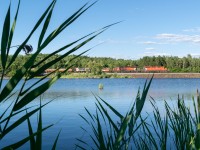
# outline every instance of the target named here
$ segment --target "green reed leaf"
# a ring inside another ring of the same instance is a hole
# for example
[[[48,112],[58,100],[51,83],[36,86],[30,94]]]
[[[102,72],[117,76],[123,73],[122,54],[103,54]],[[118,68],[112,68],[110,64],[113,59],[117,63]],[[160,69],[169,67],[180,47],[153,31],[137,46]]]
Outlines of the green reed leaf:
[[[50,101],[46,103],[40,107],[33,110],[26,114],[21,117],[16,121],[4,130],[3,129],[2,136],[2,137],[9,133],[10,131],[14,131],[12,130],[14,129],[20,125],[29,118],[31,117],[29,116],[31,116],[37,112],[42,108],[51,102],[53,101]]]
[[[45,61],[51,57],[66,49],[71,46],[80,41],[88,37],[100,32],[104,30],[104,31],[108,29],[110,27],[119,23],[121,22],[117,22],[112,24],[111,24],[104,27],[98,30],[88,34],[87,35],[82,37],[75,41],[70,43],[71,44],[68,44],[65,46],[53,52],[44,58],[40,61],[36,63],[36,64],[32,66],[34,68],[38,66]]]
[[[0,119],[1,120],[5,120],[3,119],[2,119],[6,113],[12,105],[14,102],[13,100],[7,107],[3,113],[1,114]],[[0,123],[1,125],[1,121]],[[1,126],[0,128],[1,129]],[[0,131],[1,133],[1,130]]]
[[[21,69],[16,72],[8,82],[4,88],[3,89],[1,93],[0,94],[0,102],[2,102],[14,89],[19,82],[23,77],[25,73],[27,70],[25,67],[22,67]]]
[[[27,71],[33,64],[35,59],[39,53],[39,49],[24,65],[24,66],[15,73],[3,89],[0,95],[0,102],[8,96],[13,90],[19,82],[24,76]],[[7,68],[13,63],[21,50],[27,42],[31,36],[35,31],[43,20],[51,7],[55,2],[55,0],[54,0],[43,14],[39,20],[36,24],[35,26],[25,41],[21,44],[12,57],[10,62]]]
[[[195,145],[196,149],[200,149],[200,124],[198,122],[197,128],[195,140]]]
[[[136,103],[136,115],[135,115],[137,119],[140,114],[144,105],[147,95],[149,89],[153,78],[153,76],[152,76],[147,86],[146,87],[147,81],[145,83],[141,98],[139,99],[141,100],[137,100]]]
[[[79,149],[86,150],[88,150],[83,147],[77,144],[75,144],[77,148],[78,146]]]
[[[35,147],[36,141],[35,143],[35,138],[31,136],[31,135],[35,134],[33,132],[32,126],[30,120],[30,118],[27,118],[28,127],[30,139],[30,148],[31,150],[35,150],[36,149]]]
[[[9,36],[7,50],[6,59],[8,57],[9,51],[11,46],[12,40],[14,33],[17,20],[19,10],[20,6],[20,4],[21,0],[19,0],[18,3],[18,5],[14,20],[10,31]]]
[[[100,107],[105,115],[105,116],[108,120],[110,124],[111,122],[111,124],[117,133],[119,130],[120,129],[118,129],[116,124],[114,122],[111,117],[108,113],[107,111],[99,101],[100,100],[96,99]]]
[[[37,150],[41,150],[42,148],[42,132],[41,132],[37,134],[36,139],[36,148]],[[41,129],[42,131],[42,115],[41,102],[41,98],[40,101],[40,105],[39,109],[40,107],[39,112],[39,118],[37,131],[38,133]]]
[[[106,124],[106,118],[105,118],[103,113],[100,107],[95,103],[96,107],[98,111],[101,115],[103,119],[105,124]]]
[[[97,121],[98,135],[98,139],[100,146],[99,144],[100,147],[98,148],[102,150],[106,149],[104,141],[104,138],[102,129],[99,118],[98,113],[97,116]]]
[[[49,80],[38,87],[34,89],[31,91],[20,100],[14,107],[14,111],[16,111],[20,109],[25,106],[32,101],[37,97],[43,93],[51,87],[51,85],[55,83],[61,76],[61,74],[59,74],[54,77],[55,78],[49,79]]]
[[[21,113],[22,112],[27,111],[29,109],[34,107],[35,106],[31,106],[27,108],[26,108],[11,114],[7,117],[3,119],[1,119],[0,124],[1,124],[8,120],[12,117],[16,116],[16,115]]]
[[[80,114],[79,115],[89,126],[89,121],[83,116]]]
[[[49,6],[45,11],[37,22],[32,30],[28,36],[25,40],[17,49],[13,55],[9,64],[7,67],[8,69],[10,66],[15,60],[20,52],[24,47],[32,35],[36,30],[44,19],[48,13],[49,11],[56,1],[57,0],[53,0]]]
[[[60,130],[55,140],[53,145],[52,150],[56,150],[56,148],[59,136],[60,136],[61,130]]]
[[[97,2],[95,2],[93,3],[87,7],[86,7],[88,3],[87,3],[84,5],[77,11],[71,16],[66,20],[56,29],[49,35],[43,43],[40,48],[42,49],[46,47],[54,38],[68,26],[72,23],[87,10]]]
[[[100,97],[98,96],[99,99],[105,104],[106,104],[107,107],[116,115],[121,119],[123,118],[123,115],[122,115],[113,107]]]
[[[53,124],[46,127],[41,130],[36,132],[30,136],[27,137],[23,139],[16,143],[10,145],[3,148],[1,149],[4,150],[8,150],[15,149],[19,148],[27,142],[31,140],[30,139],[38,134],[39,134],[44,131],[53,126],[53,125]]]
[[[30,78],[34,77],[35,75],[43,73],[44,71],[45,70],[61,60],[72,53],[76,51],[89,42],[97,36],[97,35],[94,36],[84,41],[75,47],[70,50],[59,57],[47,63],[42,66],[35,72],[34,72]]]
[[[31,85],[26,89],[22,92],[21,91],[20,96],[22,96],[32,89],[35,88],[33,87],[37,85],[46,79],[52,74],[57,72],[60,68],[59,66],[59,68],[52,72],[44,76],[37,81]],[[70,69],[73,65],[67,66],[68,64],[65,66],[63,66],[67,69],[66,70]]]
[[[126,130],[129,122],[131,118],[131,115],[129,115],[125,117],[123,121],[117,134],[117,137],[115,141],[115,148],[117,149],[119,147],[120,143],[122,140],[124,136]]]
[[[54,9],[55,3],[57,2],[53,3],[53,4],[49,13],[48,14],[48,15],[44,23],[43,28],[39,37],[38,45],[38,49],[39,48],[41,44],[45,34],[47,30],[51,19],[52,13]]]
[[[93,122],[94,122],[94,118],[86,107],[84,107],[88,115],[89,115]]]
[[[4,136],[11,131],[13,131],[13,129],[14,129],[18,126],[20,125],[31,116],[39,110],[39,108],[36,109],[28,113],[20,118],[15,122],[3,131],[2,135]]]
[[[8,44],[9,37],[10,23],[10,4],[4,21],[4,22],[2,34],[1,43],[1,60],[2,68],[5,69],[6,63],[7,61],[6,52]]]

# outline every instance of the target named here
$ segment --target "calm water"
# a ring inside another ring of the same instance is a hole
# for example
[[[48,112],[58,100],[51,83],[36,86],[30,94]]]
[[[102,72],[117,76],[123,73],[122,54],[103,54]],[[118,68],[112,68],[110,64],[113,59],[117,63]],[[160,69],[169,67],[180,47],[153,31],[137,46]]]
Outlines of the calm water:
[[[78,114],[87,115],[83,107],[87,107],[91,112],[95,112],[95,99],[92,92],[98,95],[102,98],[108,102],[117,109],[121,113],[125,114],[134,100],[139,86],[142,90],[145,80],[146,79],[60,79],[57,83],[53,85],[51,89],[46,92],[43,97],[43,103],[47,102],[52,99],[56,99],[52,102],[43,109],[43,125],[46,126],[52,123],[56,125],[44,132],[43,149],[50,149],[52,146],[58,132],[61,128],[61,134],[58,143],[58,149],[74,149],[77,142],[75,138],[81,137],[83,133],[79,126],[85,126],[85,123]],[[154,79],[151,86],[146,103],[143,110],[143,114],[147,112],[151,114],[151,108],[148,99],[150,99],[150,96],[154,98],[161,111],[163,107],[163,100],[167,100],[171,102],[171,103],[176,102],[177,94],[184,95],[186,101],[189,103],[191,102],[191,97],[196,95],[196,89],[200,89],[200,79]],[[1,143],[0,148],[10,143],[15,142],[21,137],[22,138],[27,136],[27,124],[25,123],[20,127],[15,130],[10,136],[6,136],[4,140]],[[104,89],[100,91],[98,87],[99,82],[104,84]],[[36,117],[32,118],[33,127],[36,128]],[[21,149],[26,149],[30,146],[28,144]],[[32,104],[38,104],[39,100],[38,99]],[[86,135],[83,139],[89,139]],[[4,105],[0,107],[5,107]]]

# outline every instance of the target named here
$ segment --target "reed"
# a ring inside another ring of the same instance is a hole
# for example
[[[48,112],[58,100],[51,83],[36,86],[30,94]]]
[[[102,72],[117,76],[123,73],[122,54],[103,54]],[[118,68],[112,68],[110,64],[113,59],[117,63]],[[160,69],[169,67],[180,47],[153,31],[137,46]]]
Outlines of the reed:
[[[196,100],[193,96],[192,100],[193,104],[192,107],[185,104],[184,97],[178,96],[175,106],[171,106],[167,101],[164,101],[164,110],[160,110],[156,104],[156,100],[151,97],[150,101],[151,103],[153,115],[149,115],[145,116],[141,114],[143,106],[146,100],[147,93],[151,83],[152,78],[148,84],[144,86],[141,96],[139,90],[136,99],[130,110],[124,115],[121,114],[114,108],[104,100],[98,96],[94,95],[96,100],[96,113],[92,115],[86,107],[85,109],[88,114],[89,118],[84,116],[80,115],[91,129],[89,132],[87,126],[86,128],[82,127],[83,131],[89,135],[93,143],[92,145],[88,143],[81,138],[77,139],[78,141],[77,147],[84,149],[106,149],[110,150],[125,149],[137,149],[141,150],[145,149],[149,150],[154,149],[160,150],[175,149],[179,150],[180,149],[193,149],[195,150],[200,148],[200,98],[198,90]],[[111,113],[115,115],[111,117]]]
[[[196,100],[192,98],[193,103],[193,107],[190,107],[185,104],[184,100],[185,99],[178,96],[177,103],[176,107],[172,108],[165,100],[165,110],[159,110],[154,100],[152,102],[153,112],[153,116],[150,121],[146,122],[146,120],[142,125],[142,131],[136,135],[135,134],[134,141],[135,145],[137,149],[143,149],[145,146],[145,149],[178,149],[176,150],[183,149],[199,149],[200,140],[199,137],[199,117],[200,111],[199,106],[198,108],[200,102],[199,99],[199,94],[197,94],[197,96]],[[163,118],[160,116],[164,113],[166,113]],[[142,134],[144,136],[141,136],[141,132]],[[141,120],[144,120],[144,119],[141,118]]]
[[[85,108],[86,111],[89,117],[90,118],[80,115],[86,123],[91,129],[93,131],[88,131],[84,128],[87,126],[82,127],[83,131],[89,134],[90,138],[93,143],[92,145],[82,139],[81,138],[77,139],[79,141],[77,145],[78,148],[85,149],[97,149],[106,150],[129,149],[133,146],[129,143],[132,143],[132,138],[138,129],[142,126],[142,122],[138,123],[137,121],[140,117],[146,98],[149,89],[153,78],[153,76],[148,83],[146,80],[142,93],[140,95],[140,90],[138,90],[137,96],[135,101],[128,112],[124,115],[121,114],[114,108],[104,100],[95,94],[94,96],[97,102],[96,103],[96,114],[91,114],[87,108]],[[112,113],[116,116],[112,117],[110,116],[110,113]]]
[[[56,4],[56,0],[52,0],[52,1],[41,16],[33,27],[33,28],[21,44],[14,46],[12,44],[13,37],[15,29],[18,19],[18,13],[20,10],[21,1],[18,0],[17,10],[14,17],[14,21],[11,23],[11,3],[8,9],[4,21],[2,31],[1,43],[0,47],[1,55],[1,64],[0,70],[1,74],[0,79],[0,107],[4,102],[11,103],[4,111],[3,108],[0,115],[0,144],[2,140],[3,142],[5,136],[9,134],[24,122],[27,122],[27,124],[29,131],[24,139],[18,139],[19,141],[15,143],[9,143],[8,141],[8,146],[4,147],[0,147],[2,149],[16,149],[20,147],[24,144],[28,142],[30,143],[30,149],[36,149],[40,150],[42,145],[42,133],[54,124],[44,127],[42,125],[42,108],[48,104],[49,102],[45,104],[40,103],[38,106],[30,107],[30,103],[39,97],[55,83],[68,69],[72,67],[77,58],[82,55],[89,51],[91,48],[84,51],[64,64],[63,66],[67,70],[61,73],[54,73],[62,67],[60,65],[55,71],[48,74],[39,79],[32,84],[28,84],[28,81],[31,80],[38,75],[42,73],[53,65],[62,60],[62,59],[76,51],[92,40],[97,36],[102,33],[114,24],[109,25],[102,28],[96,31],[90,33],[70,43],[67,43],[59,48],[54,50],[54,51],[38,62],[35,61],[47,46],[55,40],[64,30],[81,16],[85,12],[97,2],[87,3],[84,5],[68,18],[67,18],[56,28],[49,33],[45,32],[49,30],[49,25],[51,24],[53,11]],[[7,83],[3,83],[3,80],[18,56],[21,51],[23,51],[30,56],[26,62],[20,67],[8,81]],[[30,118],[37,113],[39,113],[38,119],[39,118],[37,130],[33,131]],[[28,43],[32,36],[39,33],[38,37],[37,48],[33,49]],[[11,59],[8,59],[10,52],[11,47],[16,49],[13,55],[11,55]],[[59,134],[53,144],[52,149],[55,149]],[[61,52],[64,53],[57,58],[53,59],[51,58]],[[14,121],[11,121],[16,115],[21,116]],[[19,91],[15,91],[15,87],[19,86]],[[12,99],[10,98],[15,99],[11,102],[7,100]],[[32,68],[35,68],[33,73]],[[28,53],[33,52],[32,55]],[[47,77],[51,76],[51,78]]]
[[[36,64],[35,61],[40,53],[62,33],[65,29],[81,16],[81,15],[97,2],[91,4],[87,3],[84,5],[68,18],[49,34],[46,32],[50,24],[56,0],[53,0],[38,20],[23,42],[16,47],[16,50],[10,59],[8,59],[12,42],[16,24],[18,19],[18,14],[21,1],[19,0],[13,23],[11,20],[11,8],[10,5],[5,16],[2,32],[1,43],[0,47],[1,55],[0,100],[0,106],[5,102],[10,103],[7,108],[1,111],[0,118],[0,143],[3,141],[5,136],[12,133],[12,131],[17,129],[22,123],[27,122],[27,126],[28,130],[27,137],[20,139],[15,143],[10,143],[5,147],[0,147],[2,149],[15,149],[19,148],[29,141],[31,149],[36,149],[40,150],[42,147],[42,133],[52,126],[53,124],[43,127],[42,118],[42,108],[46,106],[50,102],[43,104],[40,98],[39,106],[30,106],[31,102],[38,98],[56,82],[65,72],[54,74],[61,66],[54,71],[48,74],[36,81],[30,86],[27,82],[42,73],[56,63],[79,49],[116,23],[104,27],[98,30],[84,36],[70,43],[65,44],[48,55]],[[89,120],[84,116],[80,115],[89,127],[91,127],[92,132],[87,131],[83,126],[84,132],[88,133],[94,145],[92,145],[80,138],[78,140],[77,148],[84,149],[103,149],[101,150],[133,149],[200,149],[200,97],[198,91],[196,100],[193,96],[193,109],[189,108],[185,103],[183,98],[178,97],[177,103],[177,107],[173,108],[165,101],[165,117],[156,105],[155,100],[152,98],[151,102],[153,110],[153,118],[142,117],[141,113],[153,78],[146,82],[142,91],[138,90],[137,96],[134,103],[124,116],[122,114],[100,97],[94,94],[96,101],[96,113],[92,115],[86,107],[85,109],[89,117]],[[29,58],[4,85],[3,81],[7,72],[14,63],[20,52],[25,50],[26,54],[33,49],[28,43],[34,33],[39,33],[38,38],[37,47],[32,54],[31,53]],[[64,66],[67,70],[72,67],[77,58],[91,49],[88,49],[70,60]],[[38,122],[36,131],[33,130],[30,118],[38,113]],[[52,149],[56,149],[56,146],[60,133],[59,131],[54,143],[52,143]],[[51,57],[61,52],[64,54],[52,60]],[[15,91],[15,86],[20,86],[19,91]],[[10,121],[18,115],[19,117],[14,121]],[[114,118],[110,117],[110,113],[115,114]],[[15,98],[12,102],[7,100]],[[33,73],[32,68],[37,68]],[[38,32],[39,28],[42,31]],[[52,77],[47,79],[50,75]]]

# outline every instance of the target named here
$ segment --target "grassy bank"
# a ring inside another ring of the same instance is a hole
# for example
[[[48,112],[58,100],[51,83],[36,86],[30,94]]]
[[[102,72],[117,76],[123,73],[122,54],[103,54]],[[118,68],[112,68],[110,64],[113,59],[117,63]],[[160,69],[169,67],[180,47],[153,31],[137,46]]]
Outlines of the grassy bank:
[[[132,76],[130,75],[123,75],[114,73],[112,74],[105,74],[95,75],[91,73],[70,73],[72,74],[64,75],[60,78],[132,78]]]
[[[200,78],[200,73],[154,73],[154,78]],[[133,78],[147,78],[153,75],[153,73],[118,73],[117,75],[121,76],[119,75],[123,76],[127,75]]]
[[[152,76],[153,73],[110,73],[98,75],[95,75],[91,73],[70,73],[72,74],[64,75],[63,74],[62,78],[147,78],[151,76]],[[154,73],[154,78],[200,78],[200,73]]]
[[[107,73],[105,74],[95,75],[92,73],[71,73],[66,75],[66,74],[61,76],[61,78],[71,78],[69,79],[89,78],[93,79],[98,78],[96,79],[105,78],[145,78],[145,79],[150,77],[154,74],[154,78],[200,78],[200,73]],[[7,76],[3,78],[5,79],[9,79],[11,78]],[[41,78],[44,76],[37,76],[34,78]],[[55,75],[49,75],[49,78],[51,78]]]

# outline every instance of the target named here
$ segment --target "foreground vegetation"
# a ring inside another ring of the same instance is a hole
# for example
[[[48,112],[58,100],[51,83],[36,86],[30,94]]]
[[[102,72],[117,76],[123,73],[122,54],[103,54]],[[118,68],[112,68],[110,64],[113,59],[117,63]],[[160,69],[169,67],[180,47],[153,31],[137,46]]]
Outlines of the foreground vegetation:
[[[53,1],[41,16],[26,39],[16,49],[13,55],[9,55],[18,15],[20,4],[20,0],[19,2],[12,26],[11,24],[10,7],[8,9],[3,26],[1,42],[1,66],[0,89],[0,105],[1,109],[0,120],[0,143],[5,140],[5,136],[10,134],[24,123],[27,123],[28,132],[26,137],[21,140],[18,134],[19,141],[15,143],[10,143],[5,147],[0,147],[2,149],[15,149],[19,148],[28,142],[31,150],[41,150],[43,141],[42,136],[43,132],[50,128],[53,124],[43,127],[42,110],[48,103],[43,104],[40,96],[56,82],[66,72],[60,73],[50,73],[35,81],[30,86],[29,81],[33,79],[38,74],[44,72],[45,69],[54,67],[58,69],[62,67],[70,68],[74,65],[73,61],[77,59],[78,63],[82,62],[76,58],[80,56],[75,56],[71,57],[70,54],[83,46],[112,25],[107,26],[97,31],[87,35],[69,44],[63,46],[51,53],[41,58],[41,51],[59,35],[66,27],[72,23],[95,3],[90,5],[86,4],[68,18],[49,34],[46,33],[49,25],[56,0]],[[200,97],[198,93],[197,98],[197,102],[193,98],[193,109],[187,107],[184,102],[184,98],[178,98],[177,104],[177,108],[173,109],[165,102],[165,110],[166,114],[164,117],[152,99],[153,117],[149,122],[147,117],[144,118],[141,114],[151,83],[152,77],[149,82],[146,82],[142,91],[138,90],[138,94],[134,103],[125,115],[121,114],[114,108],[104,100],[94,94],[96,101],[96,114],[91,114],[87,108],[85,108],[90,118],[89,120],[84,116],[80,115],[87,125],[91,126],[92,132],[84,130],[91,138],[93,145],[88,144],[84,139],[78,139],[77,147],[81,149],[109,149],[113,150],[120,149],[175,149],[200,149]],[[27,55],[25,60],[19,62],[18,58],[23,57],[18,54],[22,51],[32,48],[26,44],[39,27],[41,25],[36,51],[31,55]],[[31,122],[33,116],[38,114],[38,121],[36,130],[33,130]],[[55,136],[55,141],[52,145],[52,149],[56,149],[56,144],[59,139],[60,131]],[[3,79],[10,71],[12,73],[10,78],[6,84]],[[31,102],[40,97],[40,104],[32,106]],[[114,120],[109,114],[109,112],[114,113],[118,120]],[[1,106],[6,103],[8,104],[7,108]],[[31,71],[32,68],[36,68],[36,72]],[[68,62],[63,60],[68,56]],[[14,90],[19,85],[19,91]],[[13,97],[14,101],[7,101]],[[63,52],[63,55],[58,55],[59,52]],[[81,55],[88,51],[84,51]],[[48,78],[51,74],[52,78]],[[191,110],[195,111],[192,114]],[[57,64],[59,66],[53,66]]]
[[[35,106],[30,105],[32,101],[38,98],[56,82],[67,70],[61,73],[54,73],[62,67],[67,69],[72,67],[75,59],[88,51],[89,50],[84,51],[79,55],[70,59],[62,64],[62,66],[57,66],[56,70],[44,76],[31,84],[28,82],[39,74],[43,73],[45,69],[51,68],[55,64],[62,61],[67,56],[68,56],[86,44],[113,25],[108,25],[81,38],[71,43],[62,46],[51,53],[46,55],[40,59],[40,54],[49,44],[53,42],[55,38],[78,18],[87,10],[97,2],[90,4],[87,3],[84,5],[68,18],[63,21],[59,26],[49,33],[46,32],[49,28],[56,0],[53,0],[38,20],[22,43],[15,47],[14,55],[9,55],[11,47],[13,47],[12,42],[14,35],[15,28],[18,18],[18,14],[21,1],[19,0],[13,22],[11,22],[11,3],[5,16],[2,32],[1,43],[0,47],[1,55],[0,97],[0,105],[1,109],[0,120],[0,145],[7,135],[12,134],[13,131],[22,124],[27,122],[27,126],[28,130],[27,137],[20,139],[20,135],[17,143],[11,143],[7,142],[7,147],[1,147],[1,149],[16,149],[28,142],[30,143],[30,149],[39,150],[42,148],[42,133],[53,125],[53,123],[45,127],[42,126],[42,108],[51,102],[43,104],[41,100],[39,104]],[[24,60],[22,58],[19,62],[20,54],[23,50],[27,54],[32,51],[32,47],[28,43],[34,33],[39,33],[38,38],[37,47],[32,55],[30,55]],[[32,116],[36,115],[38,112],[38,122],[36,131],[33,130],[31,122]],[[12,72],[11,78],[6,82],[3,80],[9,72]],[[59,135],[59,131],[57,138],[55,134],[55,141],[52,145],[52,149],[56,149],[56,145]],[[8,103],[8,108],[2,107],[4,103]],[[36,68],[35,72],[32,72],[32,68]],[[63,55],[58,55],[61,51]],[[14,89],[18,87],[18,92]],[[9,99],[15,99],[10,102]],[[53,56],[57,55],[57,58]],[[47,78],[50,76],[51,74],[51,78]]]
[[[128,112],[126,114],[122,114],[117,110],[100,97],[96,95],[94,95],[96,99],[96,114],[91,114],[89,110],[85,107],[88,116],[84,116],[80,115],[82,117],[86,124],[85,126],[90,126],[91,131],[86,130],[82,127],[84,133],[89,135],[93,144],[89,144],[88,141],[84,141],[84,137],[78,140],[79,144],[77,146],[82,149],[100,149],[113,150],[117,149],[124,150],[133,149],[144,150],[153,150],[151,149],[162,150],[172,149],[181,150],[186,150],[190,149],[196,150],[200,148],[200,96],[197,90],[197,96],[192,98],[190,107],[184,100],[184,97],[179,96],[173,105],[169,102],[165,101],[163,102],[164,108],[160,108],[156,105],[156,101],[152,97],[150,101],[152,108],[152,114],[145,115],[145,110],[142,109],[145,104],[147,94],[151,84],[151,79],[148,84],[147,81],[144,86],[143,91],[138,90],[137,96],[134,102],[130,107]]]

